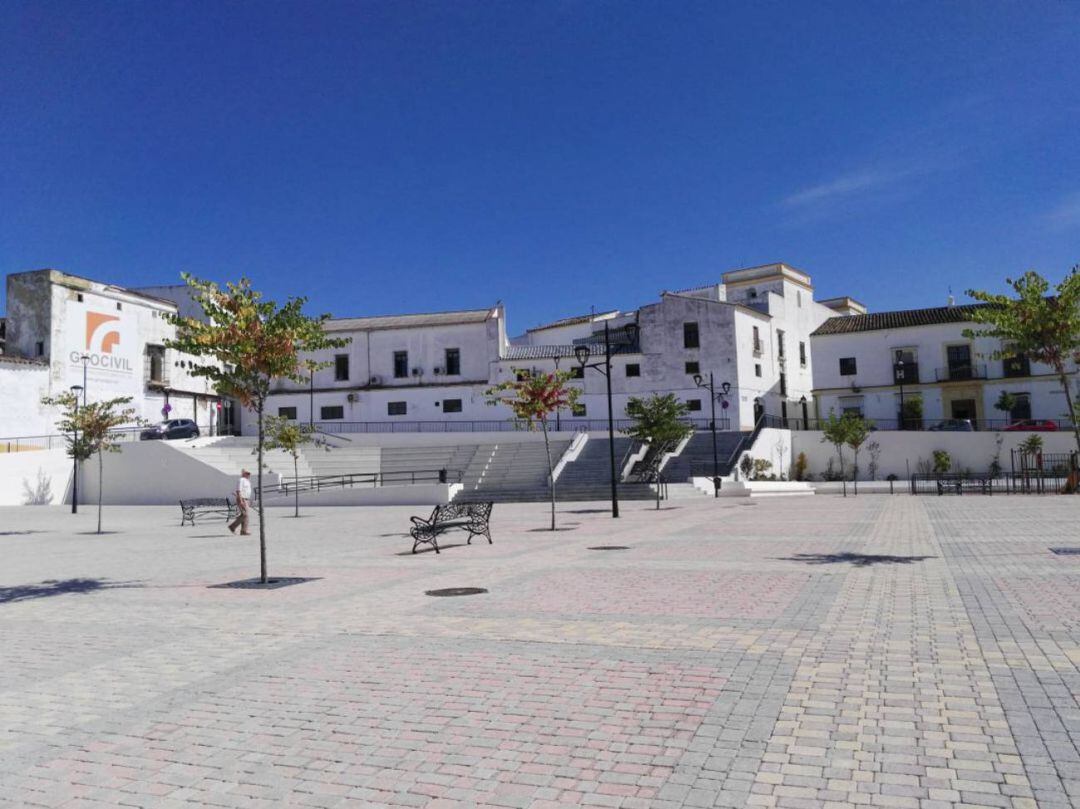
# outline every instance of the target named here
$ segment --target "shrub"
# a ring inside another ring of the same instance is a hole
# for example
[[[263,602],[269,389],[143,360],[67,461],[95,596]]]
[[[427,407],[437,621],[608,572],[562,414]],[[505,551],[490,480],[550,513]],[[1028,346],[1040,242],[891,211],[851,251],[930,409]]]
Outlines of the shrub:
[[[950,454],[944,450],[933,450],[933,473],[942,474],[949,472],[952,465],[952,460]]]
[[[797,457],[794,467],[794,476],[795,480],[800,481],[807,479],[808,475],[808,461],[805,452],[800,452]]]

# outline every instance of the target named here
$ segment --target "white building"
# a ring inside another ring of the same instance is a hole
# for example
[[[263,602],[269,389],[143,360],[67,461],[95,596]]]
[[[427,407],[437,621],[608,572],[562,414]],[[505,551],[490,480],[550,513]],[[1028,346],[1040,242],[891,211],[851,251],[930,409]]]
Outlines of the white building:
[[[749,430],[760,412],[784,418],[802,418],[803,400],[812,398],[811,333],[836,311],[814,300],[810,276],[781,263],[724,273],[721,282],[684,291],[662,293],[658,301],[629,312],[614,310],[564,319],[531,329],[514,341],[506,338],[506,316],[501,303],[487,309],[396,316],[334,319],[326,327],[335,335],[353,338],[348,347],[313,357],[331,366],[316,373],[306,386],[284,381],[276,384],[269,412],[318,423],[323,429],[349,431],[445,430],[448,422],[485,421],[490,430],[506,424],[510,412],[487,404],[484,389],[523,372],[581,371],[574,349],[585,343],[592,351],[590,363],[602,360],[604,326],[617,349],[612,358],[612,388],[615,419],[623,419],[629,397],[673,392],[686,402],[692,415],[704,421],[710,416],[709,394],[695,384],[695,376],[712,377],[717,388],[728,382],[731,392],[716,409],[721,426]],[[581,375],[582,394],[574,411],[557,414],[560,427],[599,426],[607,417],[606,382],[602,374],[588,368]],[[626,325],[637,325],[637,342],[629,344]]]
[[[163,417],[195,419],[205,432],[219,418],[218,398],[204,378],[191,376],[192,359],[164,347],[165,341],[174,335],[174,328],[163,317],[178,310],[173,302],[128,289],[94,281],[47,268],[7,276],[6,341],[0,380],[0,437],[54,434],[57,414],[39,406],[41,395],[55,395],[84,384],[88,402],[130,395],[138,416],[149,422],[161,421]],[[23,380],[14,386],[7,383],[16,377]]]
[[[1026,358],[992,359],[993,354],[1003,348],[998,340],[987,338],[968,339],[962,331],[974,327],[969,315],[978,305],[961,305],[868,314],[854,301],[849,314],[828,319],[812,336],[814,393],[820,418],[830,413],[857,412],[886,426],[895,426],[899,418],[902,392],[905,401],[921,399],[923,422],[907,426],[931,426],[946,419],[970,419],[983,428],[1002,427],[1014,419],[1068,419],[1067,406],[1060,382],[1049,367],[1028,362]],[[1003,392],[1012,393],[1017,404],[1011,413],[994,408]],[[1071,385],[1080,396],[1080,383],[1074,363]]]

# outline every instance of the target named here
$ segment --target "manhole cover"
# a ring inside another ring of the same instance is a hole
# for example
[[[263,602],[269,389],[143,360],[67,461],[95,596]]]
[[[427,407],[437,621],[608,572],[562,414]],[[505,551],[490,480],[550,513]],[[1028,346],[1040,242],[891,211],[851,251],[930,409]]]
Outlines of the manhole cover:
[[[1080,555],[1080,547],[1059,547],[1055,548],[1050,548],[1051,552],[1057,555]]]
[[[425,595],[437,597],[450,597],[483,594],[487,593],[488,589],[473,587],[460,587],[456,588],[447,588],[425,591]]]
[[[317,580],[319,578],[287,577],[274,577],[264,583],[257,579],[244,580],[212,585],[207,589],[255,589],[259,590],[276,589]]]
[[[602,551],[606,551],[625,550],[630,549],[629,546],[611,545],[606,545],[602,546],[591,546],[587,549],[591,550]]]

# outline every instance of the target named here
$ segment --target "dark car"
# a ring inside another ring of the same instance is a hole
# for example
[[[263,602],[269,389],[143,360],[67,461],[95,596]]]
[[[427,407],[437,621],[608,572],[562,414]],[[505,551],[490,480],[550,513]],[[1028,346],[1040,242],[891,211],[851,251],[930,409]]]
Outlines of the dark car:
[[[971,420],[967,419],[947,419],[930,426],[927,430],[934,431],[946,431],[971,432],[975,429]]]
[[[167,440],[199,437],[200,432],[195,422],[189,419],[172,419],[144,430],[140,434],[140,440]]]
[[[1022,419],[1013,422],[1004,428],[1004,431],[1058,431],[1058,425],[1052,420]]]

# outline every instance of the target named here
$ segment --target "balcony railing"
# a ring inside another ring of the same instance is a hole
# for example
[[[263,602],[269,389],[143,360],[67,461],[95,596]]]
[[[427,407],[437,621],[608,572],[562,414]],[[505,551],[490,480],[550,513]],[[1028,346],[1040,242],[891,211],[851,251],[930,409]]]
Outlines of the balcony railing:
[[[1030,362],[1027,357],[1017,356],[1003,359],[1003,375],[1005,378],[1022,377],[1026,377],[1031,375]]]
[[[896,363],[893,368],[893,376],[894,384],[902,384],[906,385],[919,383],[919,367],[918,363],[912,362],[906,362],[901,365]]]
[[[966,363],[962,364],[955,364],[936,369],[936,380],[940,382],[945,381],[963,381],[981,379],[987,379],[987,369],[985,364],[979,364]]]

